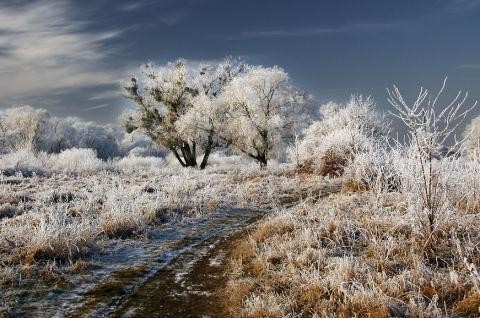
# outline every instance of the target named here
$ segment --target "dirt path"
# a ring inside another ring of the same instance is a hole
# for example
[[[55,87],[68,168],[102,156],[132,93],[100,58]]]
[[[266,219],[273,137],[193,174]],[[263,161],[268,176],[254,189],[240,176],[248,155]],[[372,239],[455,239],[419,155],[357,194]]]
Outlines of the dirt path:
[[[250,230],[254,228],[256,220],[252,219],[248,225],[227,236],[217,236],[209,239],[180,255],[172,262],[149,279],[127,298],[114,312],[111,317],[121,318],[134,317],[228,317],[223,310],[221,295],[219,295],[228,278],[225,273],[226,258],[235,243],[247,236]],[[315,200],[340,190],[339,185],[329,186],[328,191],[324,188],[320,191],[310,192],[308,195]],[[279,201],[282,206],[293,206],[308,194],[303,194],[299,196],[286,196]]]
[[[227,279],[225,275],[225,258],[233,243],[240,239],[248,233],[248,227],[228,237],[219,239],[217,238],[206,241],[195,249],[182,254],[173,262],[163,269],[141,286],[113,313],[110,317],[224,317],[227,315],[222,312],[222,304],[219,293],[219,286],[224,286]],[[198,253],[203,254],[200,258]]]

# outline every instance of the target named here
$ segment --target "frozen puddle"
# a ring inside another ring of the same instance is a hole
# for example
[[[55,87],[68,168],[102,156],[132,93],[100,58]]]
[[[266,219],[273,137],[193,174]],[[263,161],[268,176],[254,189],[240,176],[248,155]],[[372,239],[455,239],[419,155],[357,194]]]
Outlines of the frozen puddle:
[[[264,211],[248,209],[234,209],[228,212],[212,214],[188,221],[178,222],[151,229],[147,232],[148,239],[140,240],[121,240],[109,241],[91,256],[89,269],[83,272],[65,273],[68,283],[61,286],[52,286],[42,283],[37,285],[33,282],[22,290],[15,291],[18,295],[18,301],[11,316],[26,317],[173,317],[180,315],[188,317],[188,312],[180,313],[177,307],[188,308],[189,298],[194,302],[207,302],[205,305],[191,303],[190,306],[206,306],[211,295],[212,286],[205,288],[203,280],[210,280],[206,285],[212,284],[216,280],[209,276],[209,269],[220,270],[220,265],[226,253],[221,247],[222,238],[236,232],[264,215]],[[197,317],[198,311],[192,311]],[[196,276],[192,281],[192,273]]]

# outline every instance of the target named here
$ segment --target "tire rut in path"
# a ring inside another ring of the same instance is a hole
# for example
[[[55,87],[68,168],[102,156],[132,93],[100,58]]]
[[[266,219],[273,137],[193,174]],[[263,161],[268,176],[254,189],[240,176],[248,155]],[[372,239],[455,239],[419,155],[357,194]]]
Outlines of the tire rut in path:
[[[182,254],[173,262],[161,270],[141,286],[131,295],[125,301],[110,317],[227,317],[223,309],[220,291],[227,281],[225,273],[225,265],[226,257],[233,243],[247,235],[251,226],[248,227],[227,237],[210,239],[193,249]],[[203,254],[200,258],[199,253]]]
[[[111,316],[120,318],[141,317],[228,317],[224,309],[221,291],[228,281],[226,274],[226,259],[231,251],[234,244],[247,236],[257,223],[258,219],[250,220],[249,225],[228,236],[224,237],[214,236],[180,255],[176,259],[145,282],[120,305]],[[336,184],[311,191],[280,199],[280,203],[284,208],[293,206],[308,196],[316,201],[321,198],[340,191],[340,186]]]

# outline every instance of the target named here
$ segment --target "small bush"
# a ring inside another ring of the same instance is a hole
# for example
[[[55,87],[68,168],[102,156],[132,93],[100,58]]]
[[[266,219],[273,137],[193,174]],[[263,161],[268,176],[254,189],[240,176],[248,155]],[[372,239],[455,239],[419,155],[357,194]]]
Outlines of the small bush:
[[[355,157],[361,154],[368,153],[377,148],[379,144],[384,144],[386,136],[387,126],[381,116],[376,113],[373,109],[373,102],[370,98],[365,99],[361,97],[353,97],[350,100],[345,107],[333,103],[329,103],[321,107],[323,119],[314,123],[306,130],[305,137],[299,144],[295,152],[297,160],[304,163],[313,163],[315,169],[321,174],[325,176],[336,177],[343,175],[346,168],[354,161]]]
[[[5,242],[10,242],[9,249],[12,249],[12,257],[19,261],[29,263],[49,259],[54,259],[60,261],[65,261],[74,259],[89,252],[94,242],[95,235],[93,222],[86,218],[70,218],[65,210],[65,206],[50,206],[45,213],[32,212],[23,215],[2,225],[0,235]]]
[[[47,160],[48,156],[43,153],[36,154],[29,150],[21,150],[5,154],[0,156],[0,170],[4,174],[9,175],[13,175],[19,171],[23,176],[31,176],[34,174],[40,175],[45,173],[45,167]]]
[[[84,149],[71,148],[73,149],[67,149],[58,154],[51,155],[50,157],[49,164],[51,169],[56,172],[60,172],[69,174],[74,173],[82,174],[85,173],[93,173],[101,170],[107,168],[106,163],[101,160],[97,158],[95,151],[91,149],[82,148]]]
[[[121,159],[116,162],[116,167],[122,171],[126,173],[136,173],[141,172],[154,173],[158,172],[159,169],[165,165],[163,158],[153,157],[139,157],[130,155]]]

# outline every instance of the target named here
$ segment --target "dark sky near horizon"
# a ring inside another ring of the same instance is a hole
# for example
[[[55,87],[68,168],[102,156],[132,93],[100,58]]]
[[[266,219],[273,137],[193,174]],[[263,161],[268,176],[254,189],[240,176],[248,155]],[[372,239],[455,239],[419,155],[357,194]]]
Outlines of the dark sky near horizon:
[[[416,95],[420,85],[437,91],[445,76],[449,77],[447,92],[454,93],[460,89],[469,91],[472,99],[480,99],[480,0],[351,0],[319,1],[245,0],[239,1],[197,0],[120,1],[116,0],[56,1],[0,0],[0,109],[20,103],[48,109],[52,114],[60,116],[70,115],[101,122],[114,122],[127,102],[118,96],[121,80],[125,80],[142,63],[150,61],[160,64],[180,57],[196,61],[216,61],[228,55],[241,57],[250,63],[268,66],[279,65],[287,71],[296,85],[305,89],[323,101],[332,100],[343,103],[353,92],[373,96],[380,110],[388,109],[385,88],[397,83],[407,96]]]

